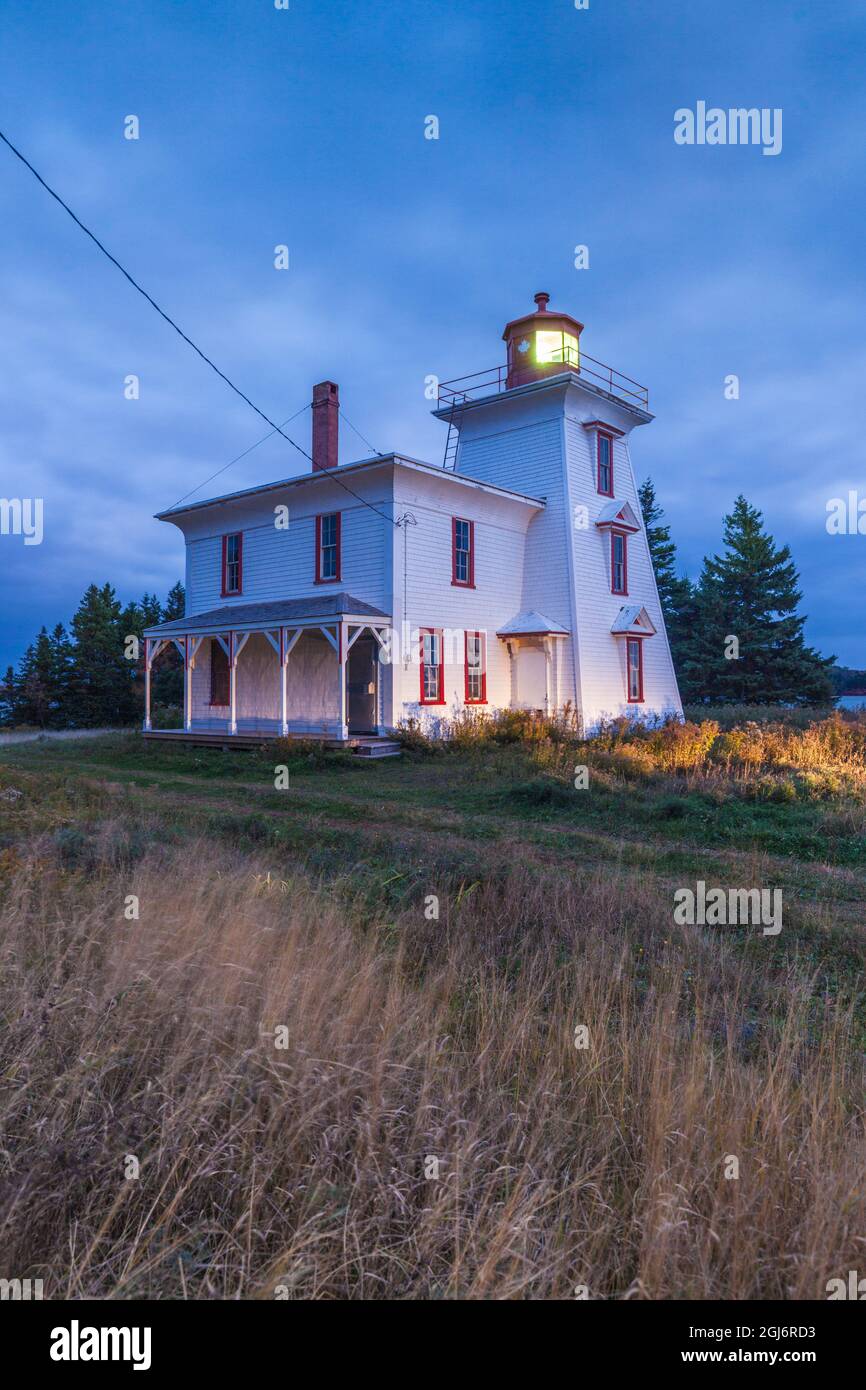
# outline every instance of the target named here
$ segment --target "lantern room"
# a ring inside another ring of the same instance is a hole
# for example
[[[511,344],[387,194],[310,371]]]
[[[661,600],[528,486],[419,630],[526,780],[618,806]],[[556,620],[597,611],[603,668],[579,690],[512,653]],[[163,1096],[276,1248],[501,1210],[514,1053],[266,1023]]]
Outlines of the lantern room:
[[[518,386],[569,370],[580,371],[579,338],[584,326],[569,315],[548,311],[549,294],[541,292],[533,296],[537,307],[535,312],[508,323],[503,334],[507,347],[507,389]]]

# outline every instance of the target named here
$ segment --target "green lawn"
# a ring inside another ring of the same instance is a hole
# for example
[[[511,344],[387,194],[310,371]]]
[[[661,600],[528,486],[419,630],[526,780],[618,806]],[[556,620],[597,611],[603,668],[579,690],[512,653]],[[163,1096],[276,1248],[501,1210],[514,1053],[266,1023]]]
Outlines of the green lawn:
[[[0,849],[43,827],[87,837],[107,816],[133,828],[147,825],[147,838],[175,842],[206,832],[241,849],[272,854],[276,868],[302,868],[332,880],[351,875],[373,901],[398,905],[421,898],[431,880],[457,891],[515,871],[567,875],[577,865],[658,880],[660,894],[701,877],[708,882],[781,886],[800,931],[788,941],[811,939],[811,917],[860,938],[860,907],[866,895],[866,815],[861,803],[843,798],[786,802],[754,799],[731,779],[701,786],[700,779],[669,775],[614,783],[591,768],[589,788],[576,791],[566,774],[544,767],[529,745],[515,744],[368,762],[350,755],[304,750],[221,751],[145,742],[135,733],[82,741],[27,743],[0,748],[0,783],[24,791],[24,797],[0,803]],[[274,788],[276,759],[288,758],[289,788]]]

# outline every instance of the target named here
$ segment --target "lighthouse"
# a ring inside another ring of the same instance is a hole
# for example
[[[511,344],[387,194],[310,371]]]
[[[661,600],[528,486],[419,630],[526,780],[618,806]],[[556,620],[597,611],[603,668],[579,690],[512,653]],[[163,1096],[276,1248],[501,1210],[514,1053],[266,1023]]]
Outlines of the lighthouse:
[[[585,732],[593,732],[605,719],[621,714],[682,717],[682,708],[639,502],[631,454],[631,434],[651,422],[648,389],[626,374],[587,355],[583,344],[584,324],[568,312],[551,309],[548,292],[538,292],[531,312],[511,319],[504,328],[505,362],[491,369],[441,383],[435,415],[449,424],[453,472],[544,500],[544,510],[530,526],[525,543],[521,608],[538,624],[568,635],[560,645],[560,698],[572,706]]]

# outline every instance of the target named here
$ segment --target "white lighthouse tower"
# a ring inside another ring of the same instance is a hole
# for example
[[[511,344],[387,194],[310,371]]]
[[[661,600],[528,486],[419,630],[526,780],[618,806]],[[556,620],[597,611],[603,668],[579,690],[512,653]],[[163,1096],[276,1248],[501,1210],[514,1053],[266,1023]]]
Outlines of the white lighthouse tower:
[[[630,712],[643,719],[683,714],[629,454],[631,431],[651,421],[646,388],[584,354],[580,343],[583,325],[569,315],[550,311],[548,294],[538,293],[534,312],[508,323],[503,334],[507,347],[506,366],[442,385],[437,416],[450,424],[445,466],[458,474],[543,499],[546,505],[527,531],[523,561],[522,611],[545,618],[567,633],[559,694],[573,704],[587,733],[603,719]]]

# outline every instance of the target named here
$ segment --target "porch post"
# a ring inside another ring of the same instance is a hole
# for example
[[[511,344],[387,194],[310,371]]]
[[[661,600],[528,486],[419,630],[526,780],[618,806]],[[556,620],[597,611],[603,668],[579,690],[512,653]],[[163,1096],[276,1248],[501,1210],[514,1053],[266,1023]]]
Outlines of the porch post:
[[[191,730],[192,724],[192,662],[190,644],[190,635],[185,635],[184,640],[184,726],[187,731]]]
[[[229,734],[237,734],[236,703],[236,678],[237,660],[235,638],[235,632],[229,631],[229,669],[230,703]]]
[[[151,715],[151,668],[152,664],[151,649],[151,642],[149,638],[145,638],[145,705],[143,729],[148,732],[152,728]]]
[[[286,737],[288,733],[287,720],[287,678],[288,656],[286,638],[286,629],[281,626],[279,642],[280,649],[279,653],[280,665],[280,723],[282,736]]]
[[[544,641],[545,673],[545,715],[549,717],[551,713],[551,676],[552,654],[552,640],[550,636],[545,636]]]
[[[343,740],[347,740],[349,735],[347,717],[346,675],[348,636],[348,623],[341,621],[338,626],[338,662],[339,686],[340,731],[338,737]]]

